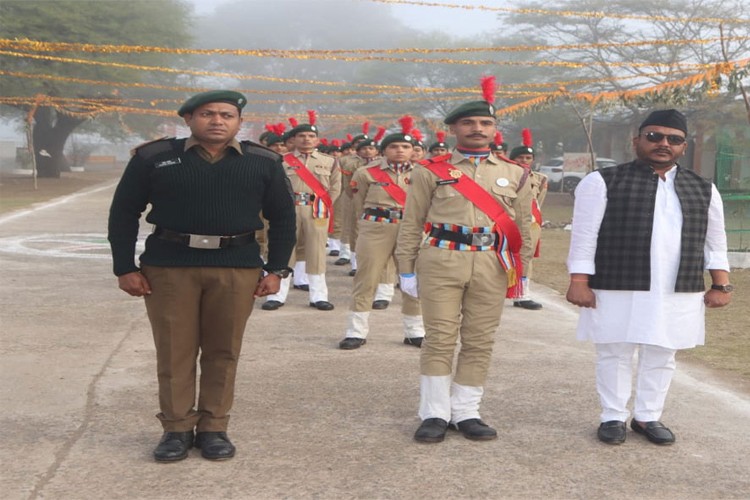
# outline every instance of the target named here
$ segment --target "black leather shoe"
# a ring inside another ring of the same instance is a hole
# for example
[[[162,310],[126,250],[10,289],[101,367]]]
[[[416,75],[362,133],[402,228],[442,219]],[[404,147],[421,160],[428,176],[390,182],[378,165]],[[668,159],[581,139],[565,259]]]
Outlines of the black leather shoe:
[[[532,300],[523,300],[519,301],[514,301],[514,307],[520,307],[529,310],[537,310],[542,309],[543,305],[539,303]]]
[[[423,337],[418,337],[420,338],[404,338],[403,343],[407,345],[411,345],[416,347],[421,348]]]
[[[496,430],[486,424],[480,419],[469,419],[453,424],[453,427],[460,432],[468,439],[475,440],[492,440],[497,438],[497,434]]]
[[[331,250],[328,255],[331,256],[338,256],[340,255],[340,251],[338,250]]]
[[[316,302],[310,302],[309,305],[310,307],[314,307],[318,309],[319,310],[326,311],[333,310],[335,306],[331,303],[327,301],[318,301]]]
[[[387,309],[390,303],[389,301],[385,300],[374,300],[372,304],[372,309],[377,310],[383,310]]]
[[[187,458],[189,449],[193,448],[193,439],[194,435],[192,430],[185,432],[164,432],[158,445],[153,452],[154,459],[158,462],[173,462],[182,460]]]
[[[297,290],[305,291],[309,291],[309,285],[305,284],[301,285],[293,285],[293,288]]]
[[[283,306],[285,304],[282,302],[273,300],[269,300],[264,303],[261,307],[263,310],[270,310],[268,311],[276,310]]]
[[[366,339],[350,337],[345,337],[339,344],[339,348],[345,350],[351,350],[356,349],[360,347],[366,343]]]
[[[625,422],[614,420],[600,423],[597,433],[598,439],[604,443],[617,445],[623,443],[626,438],[626,426]]]
[[[650,441],[655,444],[664,445],[669,445],[675,442],[675,436],[671,430],[658,421],[644,422],[637,422],[634,418],[631,422],[631,426],[632,430],[645,436]]]
[[[442,442],[444,440],[448,426],[448,422],[439,418],[430,418],[424,420],[414,435],[414,439],[419,442],[432,443]]]
[[[195,440],[195,447],[201,449],[201,453],[202,457],[211,460],[225,460],[234,457],[236,449],[227,436],[226,432],[197,432]]]
[[[355,276],[356,274],[356,269],[353,269],[347,274],[351,277]]]
[[[350,263],[350,259],[345,258],[341,257],[334,262],[334,265],[338,266],[342,266]]]

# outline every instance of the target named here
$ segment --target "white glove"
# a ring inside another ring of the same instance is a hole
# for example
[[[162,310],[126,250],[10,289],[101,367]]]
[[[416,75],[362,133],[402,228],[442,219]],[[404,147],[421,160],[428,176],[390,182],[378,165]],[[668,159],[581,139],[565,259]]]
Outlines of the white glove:
[[[413,272],[408,274],[399,274],[400,282],[400,287],[403,292],[415,298],[418,298],[418,292],[417,277]]]

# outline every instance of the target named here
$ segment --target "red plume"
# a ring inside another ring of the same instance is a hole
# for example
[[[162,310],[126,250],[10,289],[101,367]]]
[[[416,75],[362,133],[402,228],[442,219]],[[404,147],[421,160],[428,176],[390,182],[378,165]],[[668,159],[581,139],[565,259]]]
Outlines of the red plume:
[[[414,125],[414,118],[408,115],[405,115],[398,120],[402,127],[402,134],[409,134],[412,129]]]
[[[368,122],[364,122],[362,125],[362,132],[364,135],[368,135],[370,126],[370,123]]]
[[[385,127],[380,126],[377,128],[377,132],[374,138],[374,142],[379,142],[383,137],[385,135],[386,129]]]
[[[482,92],[484,100],[491,104],[494,103],[495,98],[496,86],[496,81],[495,76],[487,76],[481,78],[481,84]]]
[[[442,143],[444,143],[446,138],[446,132],[444,131],[438,131],[436,134],[437,138],[437,142]]]
[[[326,138],[322,138],[320,139],[320,143],[321,143],[325,146],[329,145],[328,144],[328,139]]]
[[[288,120],[292,127],[295,128],[299,125],[299,123],[297,119],[293,117],[290,117]]]
[[[503,141],[503,136],[501,132],[499,131],[498,130],[495,134],[494,139],[494,141],[493,141],[496,146],[498,146],[502,145]]]
[[[333,139],[332,141],[332,145],[337,148],[341,147],[341,141],[338,139]]]
[[[275,126],[271,124],[266,123],[265,125],[265,129],[270,132],[273,133],[275,133]]]
[[[315,110],[308,110],[307,112],[310,126],[311,125],[315,125],[316,124],[317,116]]]
[[[522,142],[524,146],[528,147],[532,147],[533,143],[532,134],[530,129],[526,128],[525,127],[522,131]]]
[[[348,140],[346,141],[352,143],[350,142],[354,139],[353,138],[352,134],[348,133],[347,132],[346,139]]]
[[[286,129],[285,123],[280,122],[274,126],[276,135],[281,136],[279,137],[283,136],[284,133]]]
[[[419,129],[415,128],[411,131],[411,133],[412,137],[417,141],[421,142],[423,139],[423,135],[421,131]]]

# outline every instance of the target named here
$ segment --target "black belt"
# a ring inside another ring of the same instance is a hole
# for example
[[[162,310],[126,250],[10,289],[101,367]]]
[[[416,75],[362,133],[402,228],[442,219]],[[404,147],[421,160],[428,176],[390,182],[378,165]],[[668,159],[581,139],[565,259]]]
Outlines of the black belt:
[[[365,208],[363,214],[377,217],[381,217],[391,219],[402,219],[403,215],[403,211],[400,209],[391,209],[369,208]]]
[[[477,246],[496,246],[497,242],[497,236],[494,232],[488,233],[464,233],[446,230],[433,227],[428,235],[437,239],[450,241],[463,244]]]
[[[235,246],[245,246],[255,241],[255,233],[252,232],[229,236],[207,235],[200,235],[183,233],[159,227],[155,227],[153,233],[157,238],[182,244],[192,248],[209,249],[217,249]]]

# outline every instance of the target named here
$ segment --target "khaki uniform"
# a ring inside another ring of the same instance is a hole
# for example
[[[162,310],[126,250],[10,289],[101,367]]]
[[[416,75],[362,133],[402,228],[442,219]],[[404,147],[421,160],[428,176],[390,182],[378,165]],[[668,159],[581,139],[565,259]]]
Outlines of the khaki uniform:
[[[547,176],[538,172],[531,171],[529,175],[528,182],[531,188],[533,198],[535,199],[540,211],[548,190]],[[537,223],[532,216],[530,229],[531,231],[531,241],[533,252],[537,248],[541,235],[542,229],[541,225]],[[528,267],[524,269],[524,275],[530,279],[532,275],[533,260],[529,262]]]
[[[421,375],[431,377],[450,378],[453,371],[454,350],[460,337],[461,344],[453,383],[481,389],[486,379],[496,330],[499,324],[507,287],[507,276],[500,264],[495,251],[465,251],[446,249],[426,244],[423,231],[425,223],[446,224],[474,227],[491,227],[494,222],[449,184],[439,185],[439,178],[424,167],[418,166],[413,170],[404,218],[399,233],[396,254],[401,274],[416,272],[426,335],[421,351]],[[491,155],[476,167],[473,161],[454,151],[449,162],[494,196],[518,226],[523,240],[521,258],[524,268],[529,264],[532,254],[530,231],[531,188],[522,167],[505,162]],[[423,407],[419,410],[422,418],[439,417],[448,420],[451,415],[432,415]]]
[[[302,243],[305,248],[306,269],[308,274],[324,274],[326,264],[325,249],[329,223],[329,218],[313,218],[313,205],[302,205],[296,200],[297,228],[297,241]],[[335,168],[335,159],[328,155],[315,151],[308,155],[297,152],[293,152],[294,156],[310,170],[327,191],[332,201],[336,200],[341,192],[341,170]],[[284,167],[295,195],[304,194],[314,194],[313,190],[297,175],[297,169],[284,162]],[[296,261],[296,250],[292,255],[289,266],[293,268]]]
[[[355,252],[357,232],[357,218],[360,214],[356,213],[352,204],[353,192],[350,184],[354,174],[358,169],[368,163],[365,159],[357,155],[341,158],[340,163],[342,174],[342,191],[344,195],[342,198],[346,197],[349,201],[345,217],[342,223],[342,230],[341,239],[343,244],[349,244],[352,252]]]
[[[399,211],[403,209],[373,177],[369,171],[370,167],[377,166],[388,174],[393,183],[407,191],[412,168],[400,173],[395,172],[388,164],[385,158],[356,170],[352,180],[354,213],[359,215],[357,219],[359,248],[357,273],[354,278],[354,288],[351,310],[359,312],[370,311],[375,292],[384,272],[392,261],[395,250],[400,220],[396,218],[382,221],[364,220],[362,216],[366,209],[390,209]],[[402,294],[402,314],[414,316],[421,314],[419,300],[407,294]]]

